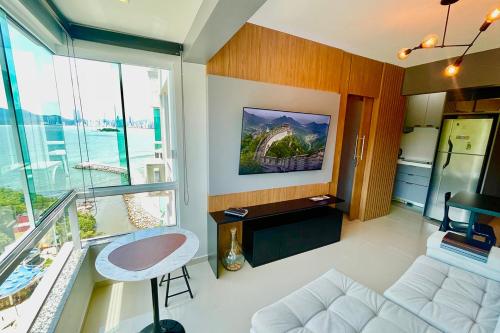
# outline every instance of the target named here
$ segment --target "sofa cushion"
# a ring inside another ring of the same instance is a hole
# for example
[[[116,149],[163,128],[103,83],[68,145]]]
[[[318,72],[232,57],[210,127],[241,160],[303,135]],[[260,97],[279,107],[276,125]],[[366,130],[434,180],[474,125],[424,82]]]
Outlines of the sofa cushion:
[[[280,333],[284,332],[297,333],[311,333],[344,332],[349,333],[360,332],[369,333],[380,332],[395,333],[410,332],[429,333],[438,331],[420,319],[401,307],[389,301],[382,296],[354,281],[336,270],[331,270],[321,277],[277,302],[258,311],[252,318],[252,333]]]
[[[426,256],[420,256],[398,281],[384,293],[387,298],[404,307],[435,327],[445,332],[456,333],[494,332],[500,315],[500,283],[442,262]]]

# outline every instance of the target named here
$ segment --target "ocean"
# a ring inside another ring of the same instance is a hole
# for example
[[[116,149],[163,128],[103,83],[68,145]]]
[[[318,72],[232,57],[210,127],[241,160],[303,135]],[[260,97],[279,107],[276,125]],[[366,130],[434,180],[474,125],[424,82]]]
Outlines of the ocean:
[[[117,132],[102,132],[94,128],[86,127],[85,132],[86,143],[84,139],[83,129],[75,126],[63,126],[64,140],[64,145],[59,141],[49,150],[65,151],[67,162],[67,167],[56,171],[50,162],[47,135],[54,141],[54,133],[58,133],[58,141],[62,139],[59,125],[25,125],[26,133],[37,193],[55,190],[68,190],[72,188],[80,189],[93,187],[122,185],[126,179],[120,175],[107,172],[75,169],[75,165],[86,161],[119,167],[118,139]],[[139,183],[144,177],[144,165],[147,160],[154,158],[155,148],[154,129],[127,128],[127,138],[130,169],[134,183]],[[21,182],[19,178],[19,167],[16,162],[15,146],[12,135],[12,125],[0,125],[0,187],[7,187],[13,189],[21,190]]]

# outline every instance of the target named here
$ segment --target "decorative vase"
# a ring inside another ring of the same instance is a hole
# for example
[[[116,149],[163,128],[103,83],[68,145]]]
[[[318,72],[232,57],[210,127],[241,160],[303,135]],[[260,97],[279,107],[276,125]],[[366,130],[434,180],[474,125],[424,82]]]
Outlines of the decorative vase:
[[[245,261],[244,255],[243,255],[241,247],[237,240],[237,228],[231,228],[230,230],[231,236],[231,240],[230,247],[224,254],[222,259],[222,263],[226,270],[231,271],[236,271],[242,268]]]

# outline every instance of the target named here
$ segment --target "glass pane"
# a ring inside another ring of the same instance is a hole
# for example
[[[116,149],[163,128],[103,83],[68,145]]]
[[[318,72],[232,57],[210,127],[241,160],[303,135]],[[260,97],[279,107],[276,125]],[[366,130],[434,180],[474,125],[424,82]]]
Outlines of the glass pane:
[[[9,68],[16,108],[20,142],[26,167],[28,186],[36,220],[56,199],[69,188],[69,173],[66,154],[65,139],[57,92],[52,55],[43,47],[31,39],[15,25],[9,22],[8,27],[12,53],[13,67]]]
[[[16,240],[21,238],[25,233],[33,228],[33,226],[29,219],[25,202],[29,199],[29,195],[24,185],[25,178],[20,150],[14,116],[14,111],[8,108],[4,86],[3,75],[0,78],[0,139],[1,146],[0,163],[0,255],[14,247]],[[1,72],[5,75],[4,71]]]
[[[122,75],[127,135],[127,139],[131,181],[132,185],[173,181],[173,169],[171,151],[171,125],[168,109],[168,71],[145,67],[126,65],[122,65]]]
[[[175,191],[163,191],[156,192],[132,194],[104,197],[100,197],[95,200],[81,200],[77,202],[80,233],[82,239],[125,233],[147,228],[162,226],[172,226],[176,224],[175,207]]]
[[[85,161],[82,155],[85,151],[84,138],[81,117],[77,118],[78,91],[76,88],[76,80],[74,62],[67,57],[57,56],[53,56],[54,67],[57,85],[59,100],[59,106],[61,114],[65,141],[70,187],[79,190],[85,188],[84,183],[90,184],[90,177],[89,172],[74,167]]]
[[[0,324],[2,332],[22,332],[26,331],[31,323],[31,320],[35,318],[37,311],[44,301],[46,296],[46,292],[37,292],[37,287],[51,281],[43,282],[47,279],[54,279],[58,274],[49,274],[48,271],[57,272],[62,269],[67,256],[71,252],[72,244],[68,242],[72,239],[69,230],[69,224],[67,215],[65,214],[50,228],[46,234],[15,269],[11,274],[0,286]]]
[[[127,157],[121,99],[119,66],[117,64],[80,59],[76,59],[76,68],[77,82],[81,103],[77,108],[78,117],[82,119],[84,130],[84,139],[81,143],[84,147],[84,160],[89,161],[82,164],[77,161],[73,167],[91,170],[91,176],[92,184],[86,184],[87,187],[96,187],[120,185],[128,185],[128,174]]]
[[[122,185],[128,185],[128,170],[124,123],[123,124],[119,68],[117,64],[80,59],[71,59],[67,57],[55,56],[54,61],[60,98],[60,106],[64,121],[64,132],[66,140],[69,170],[70,169],[71,187],[78,189]]]

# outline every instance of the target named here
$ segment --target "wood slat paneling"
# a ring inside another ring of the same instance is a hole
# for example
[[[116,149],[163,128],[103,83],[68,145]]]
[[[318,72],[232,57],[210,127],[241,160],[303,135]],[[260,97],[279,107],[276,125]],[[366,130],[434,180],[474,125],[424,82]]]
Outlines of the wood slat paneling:
[[[404,69],[359,56],[325,45],[270,29],[247,23],[230,40],[207,64],[207,73],[217,75],[326,91],[340,92],[341,98],[337,128],[332,181],[328,184],[317,184],[213,196],[208,197],[210,211],[222,210],[232,206],[248,206],[328,193],[336,194],[347,103],[347,98],[349,94],[375,98],[367,157],[360,209],[360,215],[363,220],[386,214],[390,205],[396,160],[402,123],[404,100],[400,93]]]
[[[384,63],[367,58],[355,55],[351,55],[352,58],[349,81],[349,92],[350,94],[375,98],[379,96],[380,90],[383,67]]]
[[[344,51],[308,40],[270,29],[247,23],[230,40],[207,64],[207,73],[251,80],[280,84],[313,89],[338,92],[341,79],[341,71]]]
[[[340,91],[341,96],[339,110],[339,114],[337,126],[336,140],[334,157],[334,161],[332,173],[332,180],[330,184],[330,194],[336,195],[337,191],[339,173],[340,171],[340,167],[341,155],[344,131],[345,120],[347,108],[348,95],[349,81],[352,57],[349,53],[344,53],[341,76]]]
[[[361,200],[361,209],[360,216],[362,220],[367,220],[388,214],[390,209],[393,186],[397,163],[397,159],[404,118],[405,97],[400,94],[404,76],[404,69],[390,64],[384,64],[380,93],[380,97],[375,100],[372,117],[365,172],[365,183]]]
[[[329,183],[325,183],[323,184],[313,184],[281,188],[277,188],[247,192],[235,193],[211,196],[208,197],[208,206],[210,212],[224,210],[231,207],[244,207],[281,201],[290,200],[318,195],[327,194],[329,190]]]
[[[366,165],[366,153],[368,148],[371,126],[371,118],[372,116],[374,99],[369,97],[363,97],[363,110],[362,117],[360,121],[359,134],[360,139],[358,143],[360,159],[355,169],[354,177],[353,181],[351,198],[351,202],[349,214],[349,220],[359,219],[361,197],[363,189],[366,185],[364,178],[364,172]]]

